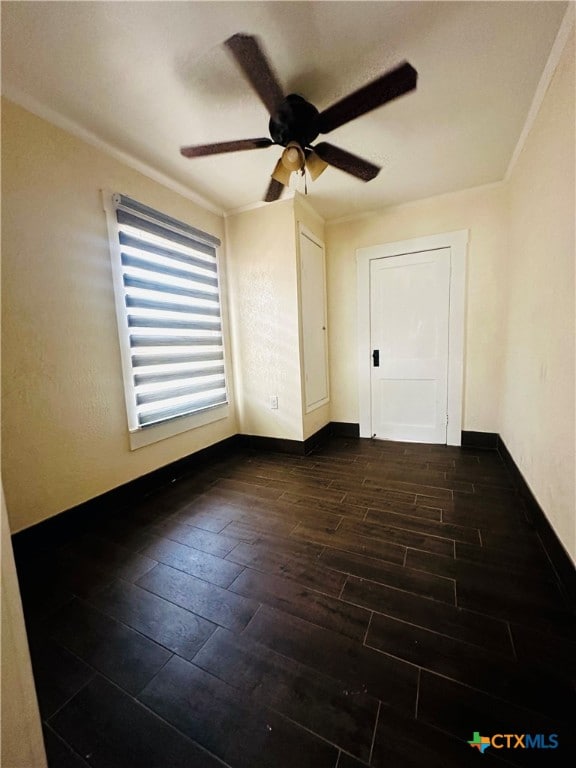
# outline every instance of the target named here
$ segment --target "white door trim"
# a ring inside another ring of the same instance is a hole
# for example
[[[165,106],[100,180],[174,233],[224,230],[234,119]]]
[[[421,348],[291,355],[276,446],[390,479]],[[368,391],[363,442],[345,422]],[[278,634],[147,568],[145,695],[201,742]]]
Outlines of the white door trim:
[[[371,401],[370,297],[370,260],[442,248],[451,248],[448,378],[448,411],[447,444],[457,446],[461,445],[464,365],[464,340],[466,261],[468,238],[468,229],[361,248],[356,251],[357,268],[358,348],[358,370],[360,437],[371,437],[372,408]]]

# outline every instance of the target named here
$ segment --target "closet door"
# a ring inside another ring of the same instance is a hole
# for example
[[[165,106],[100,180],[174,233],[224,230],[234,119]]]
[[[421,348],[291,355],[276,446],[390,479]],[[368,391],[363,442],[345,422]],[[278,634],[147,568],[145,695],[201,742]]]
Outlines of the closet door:
[[[305,403],[305,413],[309,412],[329,401],[327,330],[325,262],[324,247],[311,233],[301,227],[299,236],[300,256],[301,316]]]

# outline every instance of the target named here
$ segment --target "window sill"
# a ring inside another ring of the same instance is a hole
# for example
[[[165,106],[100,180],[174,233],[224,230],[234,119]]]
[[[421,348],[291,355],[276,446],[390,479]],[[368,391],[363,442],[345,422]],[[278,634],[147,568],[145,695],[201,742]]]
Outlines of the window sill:
[[[135,450],[199,427],[227,418],[230,414],[230,405],[226,404],[199,412],[154,425],[144,427],[129,433],[130,450]]]

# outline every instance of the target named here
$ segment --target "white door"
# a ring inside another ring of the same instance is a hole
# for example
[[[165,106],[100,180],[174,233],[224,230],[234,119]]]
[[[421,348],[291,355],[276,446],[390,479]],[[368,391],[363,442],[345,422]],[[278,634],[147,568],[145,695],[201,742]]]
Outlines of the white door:
[[[446,443],[447,425],[448,357],[450,293],[450,248],[435,250],[377,259],[370,261],[370,326],[372,355],[371,390],[372,434],[379,439],[433,443]]]
[[[307,413],[328,402],[328,369],[326,315],[326,300],[324,250],[322,246],[302,231],[300,237],[301,301],[301,310],[303,345],[303,362],[305,386],[305,404]]]

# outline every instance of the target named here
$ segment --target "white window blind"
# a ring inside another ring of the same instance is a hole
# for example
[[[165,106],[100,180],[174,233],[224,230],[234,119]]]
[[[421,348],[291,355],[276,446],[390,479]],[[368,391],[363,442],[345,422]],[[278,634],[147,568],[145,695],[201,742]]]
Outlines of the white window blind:
[[[134,430],[226,404],[227,399],[221,311],[216,250],[219,240],[122,195],[112,195],[117,230],[115,282],[119,318],[125,375],[130,390],[127,394],[129,428]]]

